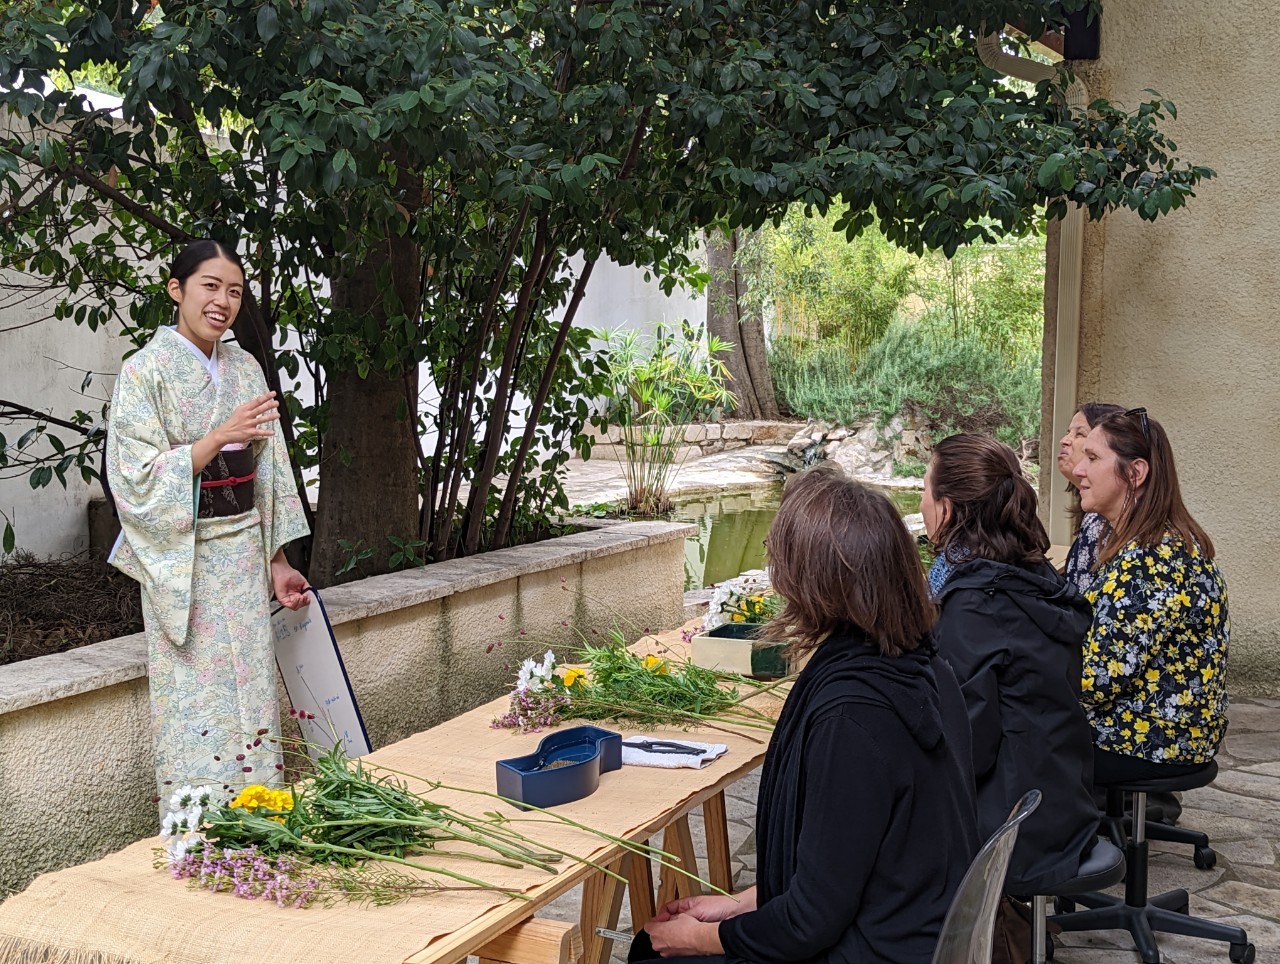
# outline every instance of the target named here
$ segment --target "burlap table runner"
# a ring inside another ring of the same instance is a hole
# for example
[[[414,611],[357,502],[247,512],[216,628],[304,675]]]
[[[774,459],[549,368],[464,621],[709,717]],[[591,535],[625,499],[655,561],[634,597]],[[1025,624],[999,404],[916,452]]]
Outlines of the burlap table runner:
[[[398,963],[436,943],[449,946],[448,934],[486,922],[495,934],[530,915],[536,907],[573,887],[589,873],[589,867],[565,861],[555,879],[536,869],[515,869],[457,860],[451,866],[533,898],[525,902],[487,891],[453,891],[385,907],[342,905],[297,910],[195,889],[152,866],[159,839],[144,840],[102,860],[39,877],[27,890],[0,904],[0,960],[6,964],[245,964],[253,961],[352,964]],[[701,770],[662,770],[628,767],[605,776],[595,794],[555,811],[611,835],[639,839],[708,794],[709,788],[747,772],[760,763],[768,733],[728,728],[695,732],[730,746],[729,754]],[[369,755],[372,763],[461,787],[494,790],[494,760],[531,752],[543,735],[490,729],[489,722],[507,707],[505,698]],[[494,809],[509,814],[523,833],[568,852],[597,859],[613,854],[613,846],[580,831],[472,794],[435,790],[430,795],[475,815]],[[670,738],[690,737],[688,731],[666,730]],[[426,785],[410,779],[413,790]]]

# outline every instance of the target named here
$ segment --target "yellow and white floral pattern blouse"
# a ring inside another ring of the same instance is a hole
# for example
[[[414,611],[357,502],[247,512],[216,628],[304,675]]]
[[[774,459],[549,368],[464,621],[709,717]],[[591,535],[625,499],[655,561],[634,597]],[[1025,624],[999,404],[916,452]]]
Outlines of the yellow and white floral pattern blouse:
[[[1104,750],[1157,762],[1188,764],[1209,762],[1225,735],[1227,703],[1226,679],[1229,626],[1226,584],[1215,560],[1205,557],[1197,546],[1166,533],[1160,545],[1151,547],[1131,543],[1099,570],[1085,595],[1094,608],[1094,621],[1085,645],[1081,700],[1094,731],[1095,744]]]

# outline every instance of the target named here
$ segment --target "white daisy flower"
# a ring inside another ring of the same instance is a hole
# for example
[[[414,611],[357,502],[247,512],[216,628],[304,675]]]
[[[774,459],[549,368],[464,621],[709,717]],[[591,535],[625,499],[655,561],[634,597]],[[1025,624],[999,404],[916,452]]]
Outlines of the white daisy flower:
[[[171,864],[180,861],[186,854],[190,847],[189,842],[183,837],[175,837],[169,841],[167,847],[168,857]]]
[[[534,676],[538,667],[533,659],[529,658],[524,661],[521,666],[517,676],[517,684],[516,688],[521,691],[529,689]]]
[[[169,809],[172,811],[180,811],[186,809],[191,803],[196,790],[188,785],[184,785],[173,792],[169,802]]]

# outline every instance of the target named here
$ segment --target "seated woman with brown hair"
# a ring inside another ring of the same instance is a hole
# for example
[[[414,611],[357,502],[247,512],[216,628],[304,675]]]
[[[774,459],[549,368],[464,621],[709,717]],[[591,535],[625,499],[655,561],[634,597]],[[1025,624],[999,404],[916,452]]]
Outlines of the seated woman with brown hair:
[[[790,640],[792,654],[809,656],[787,699],[769,744],[761,776],[756,819],[757,885],[735,896],[686,897],[662,907],[632,944],[631,960],[687,958],[766,963],[825,961],[867,964],[929,964],[947,911],[977,847],[965,709],[955,679],[931,649],[928,636],[934,619],[914,544],[887,497],[822,465],[797,476],[787,488],[768,536],[771,581],[786,605],[767,631],[771,638]]]
[[[1095,779],[1102,784],[1180,774],[1205,767],[1215,754],[1227,727],[1226,669],[1229,632],[1226,584],[1214,557],[1214,543],[1185,507],[1181,494],[1172,450],[1164,428],[1141,408],[1103,418],[1084,441],[1084,457],[1075,469],[1084,511],[1100,513],[1110,524],[1087,596],[1095,611],[1085,650],[1082,701],[1095,735]]]
[[[939,652],[954,668],[967,704],[972,733],[980,835],[991,835],[1025,791],[1040,789],[1045,804],[1022,825],[1009,867],[1007,890],[1029,896],[1074,877],[1094,846],[1100,816],[1092,798],[1092,736],[1080,702],[1083,642],[1092,620],[1088,604],[1045,559],[1050,542],[1037,516],[1037,497],[1012,450],[989,436],[954,435],[937,443],[926,473],[922,510],[929,539],[939,554],[929,576],[940,611],[935,631]]]

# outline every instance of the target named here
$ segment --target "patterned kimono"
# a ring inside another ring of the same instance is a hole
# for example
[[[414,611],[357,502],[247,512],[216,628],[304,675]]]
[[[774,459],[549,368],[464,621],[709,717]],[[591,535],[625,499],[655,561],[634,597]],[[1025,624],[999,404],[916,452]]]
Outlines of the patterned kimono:
[[[254,443],[254,507],[237,515],[196,519],[197,476],[193,471],[191,445],[230,417],[236,407],[267,391],[261,368],[251,355],[227,341],[216,345],[216,381],[191,345],[173,329],[162,327],[145,347],[125,362],[115,388],[108,431],[107,472],[123,531],[110,562],[140,583],[149,655],[149,675],[157,780],[161,797],[168,800],[167,782],[239,786],[276,780],[279,747],[259,732],[279,733],[272,633],[269,622],[269,561],[279,548],[308,532],[282,435]]]

